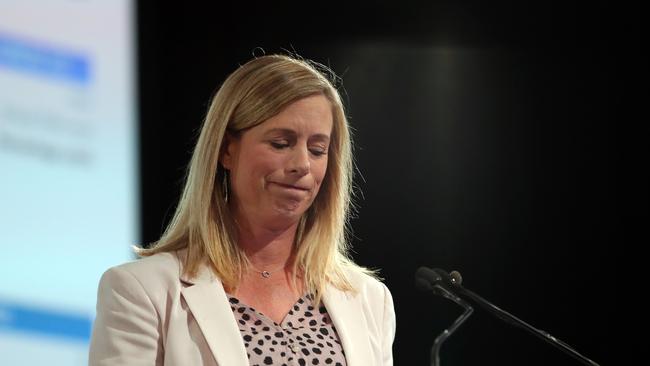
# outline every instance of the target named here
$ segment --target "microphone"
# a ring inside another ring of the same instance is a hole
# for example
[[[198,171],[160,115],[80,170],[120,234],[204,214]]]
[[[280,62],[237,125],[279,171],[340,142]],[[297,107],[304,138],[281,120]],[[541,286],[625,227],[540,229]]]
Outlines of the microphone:
[[[494,316],[516,327],[519,327],[561,350],[586,365],[593,366],[598,366],[600,365],[579,353],[567,344],[544,331],[536,328],[486,300],[480,296],[462,286],[462,277],[459,272],[453,271],[450,273],[440,269],[425,270],[428,279],[435,280],[437,285],[442,286],[448,291],[468,298],[485,309]]]
[[[436,290],[438,286],[442,284],[442,276],[430,269],[426,267],[421,267],[417,269],[415,275],[416,287],[423,291],[429,291]]]
[[[473,313],[473,309],[471,305],[447,289],[446,281],[442,275],[426,267],[421,267],[416,271],[415,278],[415,283],[417,288],[423,291],[430,291],[437,295],[448,299],[454,302],[464,308],[464,312],[446,329],[435,338],[431,351],[430,360],[431,366],[436,366],[440,365],[439,353],[442,345],[447,338]]]

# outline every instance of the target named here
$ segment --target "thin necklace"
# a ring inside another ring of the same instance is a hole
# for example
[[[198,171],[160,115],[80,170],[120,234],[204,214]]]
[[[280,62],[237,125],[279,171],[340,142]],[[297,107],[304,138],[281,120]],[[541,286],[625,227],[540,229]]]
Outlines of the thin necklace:
[[[249,266],[256,272],[261,274],[262,277],[266,279],[270,277],[272,273],[274,273],[284,269],[285,267],[286,269],[286,264],[279,268],[271,271],[263,270],[262,271],[253,266],[252,263],[249,262]]]

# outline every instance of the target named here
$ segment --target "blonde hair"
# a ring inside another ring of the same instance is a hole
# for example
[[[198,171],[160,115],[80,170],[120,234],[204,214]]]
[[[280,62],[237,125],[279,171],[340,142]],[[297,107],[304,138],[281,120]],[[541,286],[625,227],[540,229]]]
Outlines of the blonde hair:
[[[340,96],[333,84],[337,80],[335,74],[324,66],[313,62],[283,55],[269,55],[255,58],[241,66],[228,77],[212,100],[191,159],[184,189],[173,218],[158,242],[148,249],[137,248],[138,255],[145,256],[187,248],[184,266],[185,275],[195,276],[201,264],[207,263],[228,289],[236,288],[243,273],[249,265],[247,257],[236,243],[236,228],[227,203],[224,198],[224,168],[218,163],[226,131],[236,133],[257,125],[276,115],[293,102],[312,95],[323,95],[331,102],[333,121],[326,175],[316,198],[299,222],[294,245],[296,258],[293,269],[294,277],[298,270],[303,273],[306,290],[315,295],[318,303],[327,282],[343,291],[354,290],[346,273],[350,270],[374,275],[373,271],[355,265],[349,257],[348,227],[353,193],[352,186],[353,162],[350,132]]]

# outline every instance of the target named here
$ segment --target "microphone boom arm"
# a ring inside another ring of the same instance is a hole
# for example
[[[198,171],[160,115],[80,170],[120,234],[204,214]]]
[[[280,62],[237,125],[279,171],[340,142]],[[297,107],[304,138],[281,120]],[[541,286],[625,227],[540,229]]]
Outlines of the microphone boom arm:
[[[581,354],[564,342],[556,338],[547,332],[536,328],[486,300],[475,293],[463,287],[460,283],[462,281],[458,272],[452,271],[452,275],[448,274],[444,271],[440,270],[433,270],[442,277],[446,284],[447,289],[453,293],[457,292],[459,295],[463,295],[470,299],[477,304],[485,309],[494,316],[514,326],[521,328],[571,356],[585,365],[594,366],[599,366],[599,364]]]
[[[473,309],[471,305],[459,297],[450,292],[442,286],[437,286],[433,292],[454,302],[465,309],[465,310],[452,324],[435,338],[431,351],[430,359],[432,366],[439,366],[440,362],[439,355],[442,344],[466,319],[473,313]]]

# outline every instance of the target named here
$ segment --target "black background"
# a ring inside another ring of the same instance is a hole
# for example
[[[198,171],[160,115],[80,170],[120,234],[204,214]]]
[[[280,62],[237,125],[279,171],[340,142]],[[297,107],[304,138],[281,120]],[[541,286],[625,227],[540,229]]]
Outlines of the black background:
[[[451,302],[414,289],[413,273],[420,265],[461,271],[466,287],[535,326],[544,329],[602,365],[614,365],[624,351],[612,346],[620,319],[616,294],[619,254],[631,235],[625,225],[647,210],[647,193],[632,204],[622,197],[640,183],[627,181],[628,162],[622,165],[624,145],[638,154],[641,148],[620,138],[628,132],[630,91],[626,83],[640,56],[638,11],[596,3],[531,4],[523,5],[490,3],[477,6],[461,2],[435,2],[272,4],[206,2],[193,4],[140,2],[138,6],[138,36],[143,244],[157,240],[175,208],[195,139],[211,96],[230,72],[256,54],[289,51],[328,65],[343,78],[343,95],[354,132],[359,210],[353,222],[355,259],[362,265],[379,268],[393,294],[398,322],[394,351],[395,365],[428,365],[432,340],[462,311]],[[578,363],[549,345],[478,310],[443,346],[441,357],[444,365],[572,365]]]

